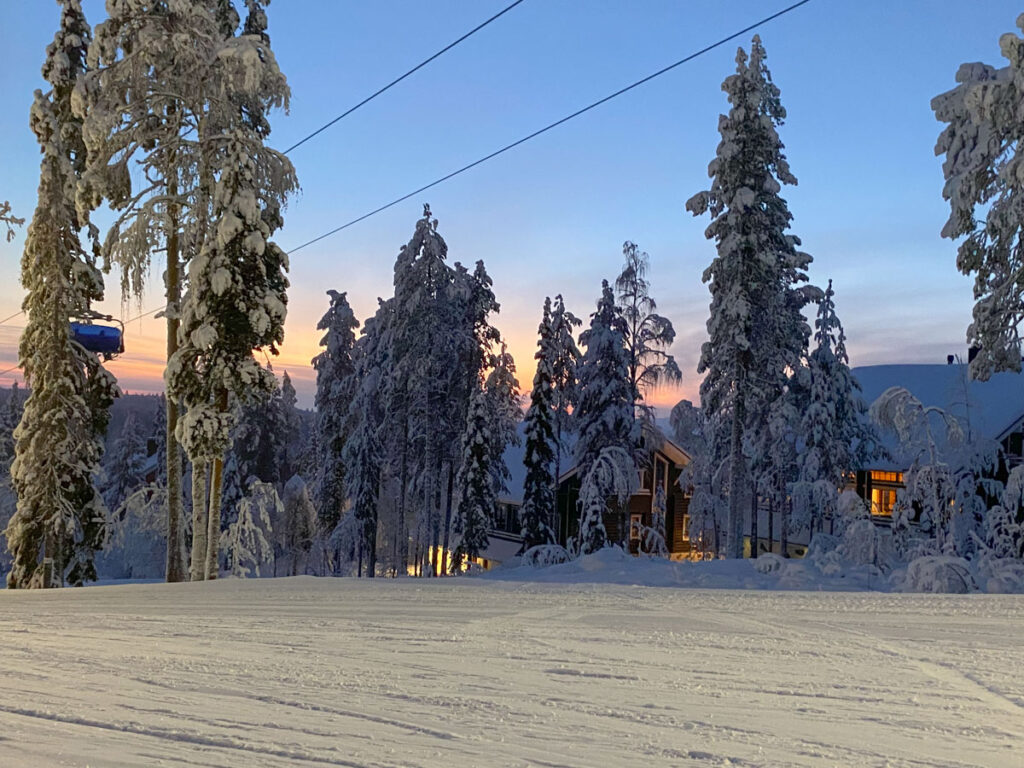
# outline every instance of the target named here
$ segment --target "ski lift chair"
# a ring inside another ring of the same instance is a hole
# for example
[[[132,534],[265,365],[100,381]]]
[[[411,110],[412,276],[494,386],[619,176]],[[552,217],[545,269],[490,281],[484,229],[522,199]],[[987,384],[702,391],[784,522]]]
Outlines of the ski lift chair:
[[[104,360],[109,360],[124,352],[124,327],[122,322],[109,315],[103,315],[92,313],[70,323],[71,338],[85,349],[102,356]],[[98,324],[95,320],[100,320],[110,324]]]

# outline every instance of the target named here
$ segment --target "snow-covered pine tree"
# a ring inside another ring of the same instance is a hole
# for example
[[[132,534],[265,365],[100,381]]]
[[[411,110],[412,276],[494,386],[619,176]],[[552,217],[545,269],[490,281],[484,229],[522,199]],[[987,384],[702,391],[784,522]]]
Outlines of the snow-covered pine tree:
[[[80,207],[95,208],[104,197],[119,215],[104,241],[104,256],[122,269],[122,297],[142,298],[152,254],[163,249],[166,255],[165,286],[168,360],[177,349],[183,261],[187,261],[204,236],[209,215],[209,182],[201,183],[203,144],[209,132],[205,127],[206,99],[219,91],[214,77],[223,38],[211,8],[199,2],[168,4],[133,0],[108,7],[108,19],[97,27],[95,41],[88,53],[92,70],[79,86],[75,108],[84,117],[89,186],[80,196]],[[165,451],[168,509],[166,579],[171,582],[186,580],[183,533],[182,464],[176,433],[180,404],[176,397],[166,398]],[[135,185],[131,171],[137,162],[146,183]]]
[[[629,375],[628,360],[624,344],[625,322],[616,304],[613,292],[607,281],[602,281],[602,292],[588,330],[582,333],[580,341],[587,348],[578,369],[579,397],[576,413],[578,436],[576,447],[576,468],[582,483],[587,484],[598,458],[607,450],[621,449],[634,457],[634,476],[635,472],[635,454],[640,432],[640,424],[634,418],[634,393]],[[613,509],[616,525],[611,540],[625,549],[628,544],[627,504],[619,500]],[[608,477],[607,460],[595,476]],[[591,500],[591,506],[583,509],[585,515],[592,514],[596,501]],[[615,451],[613,463],[621,460],[621,455]],[[621,466],[615,471],[625,471]],[[584,495],[581,489],[581,504]]]
[[[975,275],[973,321],[967,332],[969,344],[980,349],[970,365],[972,375],[983,380],[999,370],[1021,370],[1020,322],[1024,312],[1024,249],[1022,245],[1022,225],[1021,198],[1024,193],[1024,85],[1024,39],[1012,32],[999,37],[1000,52],[1009,63],[999,68],[979,63],[962,64],[956,74],[957,86],[933,99],[930,105],[939,121],[947,124],[938,139],[934,152],[945,157],[942,168],[946,179],[942,197],[950,203],[950,215],[941,232],[942,236],[958,242],[957,268],[966,275]],[[1017,18],[1017,27],[1024,31],[1024,13]]]
[[[805,353],[810,332],[800,310],[820,292],[796,287],[805,280],[810,256],[798,250],[799,238],[786,233],[792,217],[780,194],[780,183],[795,184],[776,129],[786,116],[778,92],[765,65],[765,53],[759,37],[754,36],[749,57],[741,48],[736,55],[737,71],[722,83],[731,105],[729,114],[719,119],[721,139],[715,159],[708,166],[712,189],[698,193],[687,202],[687,209],[697,216],[709,212],[713,219],[705,234],[716,242],[718,254],[703,275],[712,295],[708,324],[709,340],[703,344],[698,372],[707,374],[701,386],[702,410],[725,431],[713,437],[729,446],[723,453],[729,463],[728,500],[725,555],[740,558],[743,548],[742,524],[752,484],[744,445],[767,445],[767,441],[752,439],[757,431],[764,433],[769,405],[786,387],[786,371],[794,370]]]
[[[165,252],[167,356],[171,360],[178,347],[184,265],[203,249],[217,215],[214,197],[227,148],[223,138],[231,133],[223,117],[229,113],[253,133],[264,135],[269,129],[265,116],[267,84],[280,77],[266,34],[266,17],[261,0],[246,0],[249,16],[239,37],[239,16],[230,1],[155,3],[148,0],[128,0],[112,4],[88,52],[91,69],[76,91],[75,111],[84,118],[89,161],[85,187],[79,190],[79,207],[89,209],[106,199],[119,214],[105,239],[104,256],[121,267],[123,296],[143,296],[152,253]],[[176,582],[187,578],[183,560],[180,450],[176,436],[181,402],[169,396],[167,405],[168,543],[167,580]],[[250,142],[251,161],[258,172],[257,188],[270,190],[271,203],[261,198],[259,205],[273,210],[272,199],[295,184],[290,165],[261,142]],[[286,89],[272,98],[276,106],[286,102]]]
[[[103,545],[107,511],[92,481],[99,468],[110,405],[118,393],[116,384],[95,356],[70,339],[69,319],[89,312],[90,304],[103,298],[103,281],[93,255],[84,249],[79,234],[89,221],[76,211],[74,196],[80,185],[85,158],[81,123],[71,112],[71,93],[85,68],[85,51],[92,34],[77,0],[62,0],[60,28],[47,52],[42,74],[52,88],[48,93],[36,92],[29,119],[42,151],[38,204],[27,234],[20,278],[27,294],[22,306],[29,319],[19,345],[19,360],[30,390],[15,437],[16,449],[10,476],[18,497],[17,508],[5,531],[14,563],[6,579],[10,588],[59,586],[66,580],[75,586],[96,578],[93,553]]]
[[[555,393],[553,382],[552,357],[554,353],[551,320],[551,299],[545,298],[541,323],[538,329],[539,338],[535,358],[537,363],[529,405],[525,417],[525,441],[524,463],[526,470],[523,492],[523,503],[519,511],[524,550],[537,546],[556,543],[555,533],[551,526],[555,513],[556,493],[555,460],[559,449],[555,433]]]
[[[577,370],[581,355],[575,340],[575,329],[582,325],[582,321],[566,309],[562,295],[558,293],[553,302],[551,312],[551,356],[552,384],[554,391],[554,428],[556,448],[555,456],[554,491],[557,495],[557,484],[562,472],[562,459],[570,457],[571,453],[567,448],[566,438],[577,431],[573,412],[578,403],[579,392]]]
[[[624,342],[627,354],[630,381],[633,389],[638,418],[649,424],[655,423],[653,409],[645,402],[647,393],[660,384],[680,382],[682,376],[673,356],[666,351],[675,339],[675,332],[670,320],[658,314],[656,302],[650,295],[650,284],[647,278],[650,257],[634,243],[627,240],[623,245],[624,267],[615,282],[616,299],[624,321]]]
[[[257,577],[261,575],[261,566],[271,561],[275,552],[270,542],[274,535],[271,519],[280,519],[284,513],[282,501],[273,485],[256,480],[248,484],[248,493],[239,504],[237,520],[218,535],[215,544],[226,553],[232,575],[245,579],[251,574]]]
[[[210,154],[212,229],[189,264],[189,286],[181,308],[180,347],[169,360],[165,376],[170,394],[182,397],[189,411],[178,425],[178,437],[192,461],[210,464],[207,578],[217,577],[223,464],[234,420],[230,398],[245,402],[276,389],[276,378],[253,358],[253,350],[268,350],[275,355],[282,339],[286,308],[287,254],[268,238],[283,224],[281,212],[288,194],[297,188],[293,165],[284,155],[264,146],[270,128],[264,115],[269,109],[287,106],[289,90],[262,30],[266,18],[259,2],[251,0],[247,31],[258,17],[261,34],[250,33],[229,40],[221,52],[221,84],[228,97],[204,118],[221,136],[216,153]]]
[[[484,389],[478,388],[471,399],[469,417],[462,443],[463,455],[456,482],[458,500],[455,510],[453,529],[458,542],[453,553],[451,567],[452,572],[459,572],[465,561],[478,557],[489,543],[488,530],[491,526],[496,502],[493,488],[492,469],[492,457],[489,434],[490,418],[487,395]]]
[[[103,485],[103,496],[108,509],[115,510],[135,491],[145,483],[145,470],[146,448],[144,436],[140,430],[135,412],[130,411],[124,421],[119,436],[104,460],[105,478]]]
[[[814,335],[816,347],[807,359],[807,369],[810,381],[809,401],[801,416],[799,435],[802,446],[799,458],[799,478],[792,488],[795,522],[806,526],[812,533],[822,531],[826,520],[831,521],[836,517],[839,494],[844,484],[845,474],[853,468],[866,466],[876,451],[878,442],[867,418],[867,407],[859,395],[860,387],[850,370],[843,328],[835,311],[833,281],[829,280],[827,289],[819,302]]]
[[[354,376],[353,351],[356,343],[355,330],[360,326],[347,300],[347,294],[329,290],[330,306],[318,323],[317,329],[325,332],[318,343],[324,350],[312,359],[312,364],[317,373],[317,386],[314,402],[317,413],[316,429],[318,457],[318,475],[316,485],[317,505],[321,527],[328,535],[337,526],[346,500],[345,479],[346,468],[343,459],[343,451],[348,438],[351,421],[350,413],[356,380]]]

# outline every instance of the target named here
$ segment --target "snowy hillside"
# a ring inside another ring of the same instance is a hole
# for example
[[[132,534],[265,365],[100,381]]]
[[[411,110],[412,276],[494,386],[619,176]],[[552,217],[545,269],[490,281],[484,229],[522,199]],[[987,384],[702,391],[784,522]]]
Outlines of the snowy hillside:
[[[829,766],[1019,766],[1024,733],[1024,648],[1020,641],[1024,605],[1019,598],[775,592],[690,591],[619,586],[515,584],[469,579],[435,581],[298,578],[0,593],[0,764],[6,768],[174,766]]]

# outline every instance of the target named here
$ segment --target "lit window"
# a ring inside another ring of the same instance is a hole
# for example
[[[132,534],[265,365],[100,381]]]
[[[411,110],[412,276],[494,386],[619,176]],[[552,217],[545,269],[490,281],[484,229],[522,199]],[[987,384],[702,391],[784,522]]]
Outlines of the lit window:
[[[889,488],[882,488],[874,487],[871,492],[871,514],[879,516],[891,517],[896,497],[896,490]]]

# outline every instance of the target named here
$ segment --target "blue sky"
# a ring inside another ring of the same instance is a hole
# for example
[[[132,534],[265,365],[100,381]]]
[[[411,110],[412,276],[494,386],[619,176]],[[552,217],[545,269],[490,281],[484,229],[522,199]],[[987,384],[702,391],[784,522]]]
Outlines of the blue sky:
[[[662,403],[697,394],[696,364],[710,300],[700,275],[713,256],[713,245],[702,237],[707,218],[695,219],[684,210],[685,200],[708,184],[706,169],[718,143],[717,116],[728,107],[720,83],[733,69],[737,43],[731,43],[433,190],[295,254],[286,344],[278,368],[288,368],[308,404],[313,385],[308,359],[317,352],[315,323],[327,306],[326,288],[346,290],[360,320],[391,290],[391,268],[399,246],[409,238],[423,201],[430,202],[455,261],[485,259],[503,308],[497,324],[511,340],[525,388],[532,377],[533,339],[544,296],[562,292],[570,308],[581,316],[591,312],[603,277],[613,279],[620,266],[622,241],[633,240],[651,254],[653,294],[678,331],[674,352],[685,374],[681,391],[660,393]],[[1014,30],[1019,4],[1004,0],[915,0],[815,1],[759,30],[789,118],[780,131],[800,186],[783,191],[794,215],[793,229],[813,257],[812,282],[834,282],[854,364],[936,362],[962,350],[971,307],[971,281],[955,270],[955,246],[938,236],[947,211],[934,144],[940,128],[929,107],[931,97],[952,86],[959,63],[980,60],[999,65],[998,37]],[[292,154],[303,189],[289,208],[279,242],[288,249],[455,169],[788,4],[753,0],[639,0],[635,2],[527,0],[492,25]],[[506,5],[507,1],[277,1],[269,7],[272,44],[293,91],[290,115],[274,114],[272,144],[285,148]],[[58,5],[42,0],[13,0],[0,31],[0,146],[4,146],[0,192],[26,218],[34,209],[39,155],[26,118],[44,52],[57,24]],[[162,325],[140,320],[127,328],[128,354],[114,366],[127,389],[157,389]],[[0,244],[0,318],[17,311],[22,297],[16,280],[24,232],[11,244]],[[15,362],[16,327],[0,327],[0,371]],[[93,25],[103,20],[102,2],[82,3]],[[108,311],[120,312],[113,274]],[[143,309],[162,304],[155,289]],[[155,287],[163,266],[154,264]]]

